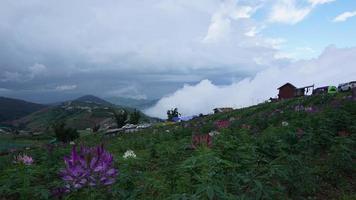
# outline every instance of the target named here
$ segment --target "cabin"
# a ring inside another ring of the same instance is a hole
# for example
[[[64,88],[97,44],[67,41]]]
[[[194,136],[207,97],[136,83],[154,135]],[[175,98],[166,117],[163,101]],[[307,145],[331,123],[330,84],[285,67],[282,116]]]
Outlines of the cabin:
[[[279,92],[278,97],[278,99],[287,99],[294,98],[296,93],[297,88],[295,86],[290,83],[287,83],[282,86],[278,88]]]
[[[291,84],[291,83],[287,83],[282,86],[278,88],[279,92],[278,97],[279,100],[295,98],[295,97],[299,97],[304,96],[309,93],[310,90],[313,91],[314,85],[298,88]]]

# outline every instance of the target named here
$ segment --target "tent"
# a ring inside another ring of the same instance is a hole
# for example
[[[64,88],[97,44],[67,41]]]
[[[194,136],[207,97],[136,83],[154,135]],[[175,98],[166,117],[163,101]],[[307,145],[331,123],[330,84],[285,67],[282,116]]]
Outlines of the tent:
[[[328,89],[328,94],[333,94],[337,93],[337,87],[333,86],[329,86]]]

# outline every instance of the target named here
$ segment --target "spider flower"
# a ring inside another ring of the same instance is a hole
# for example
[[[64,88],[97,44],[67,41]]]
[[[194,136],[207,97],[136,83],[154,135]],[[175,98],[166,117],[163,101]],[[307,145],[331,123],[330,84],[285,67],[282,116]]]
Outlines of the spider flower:
[[[82,146],[77,153],[76,146],[73,146],[70,156],[63,158],[66,166],[60,173],[62,180],[66,183],[66,187],[70,190],[74,190],[79,189],[83,187],[90,186],[90,187],[111,185],[116,181],[116,177],[119,171],[113,167],[113,156],[103,148],[103,145],[97,147],[91,148]]]
[[[25,154],[21,155],[15,156],[14,163],[21,163],[25,165],[32,165],[34,161],[32,157]]]

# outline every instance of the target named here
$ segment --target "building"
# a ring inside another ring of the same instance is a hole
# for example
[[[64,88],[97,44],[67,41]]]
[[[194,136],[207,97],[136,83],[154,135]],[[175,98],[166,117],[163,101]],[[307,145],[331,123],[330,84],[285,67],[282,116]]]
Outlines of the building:
[[[297,88],[295,86],[290,83],[287,83],[282,86],[278,88],[279,92],[278,97],[278,99],[287,99],[294,98],[296,93]]]
[[[297,97],[305,96],[310,90],[313,91],[314,85],[304,87],[300,88],[295,87],[295,86],[290,83],[287,83],[282,86],[278,88],[279,92],[278,97],[279,100],[285,99],[289,99]]]

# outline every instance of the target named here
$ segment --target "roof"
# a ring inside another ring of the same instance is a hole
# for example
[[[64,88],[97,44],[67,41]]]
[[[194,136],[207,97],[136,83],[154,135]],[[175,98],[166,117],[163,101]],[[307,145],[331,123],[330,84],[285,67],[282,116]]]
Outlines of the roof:
[[[280,88],[288,86],[295,88],[296,90],[296,87],[290,83],[287,83],[278,88],[278,89],[282,89]]]

